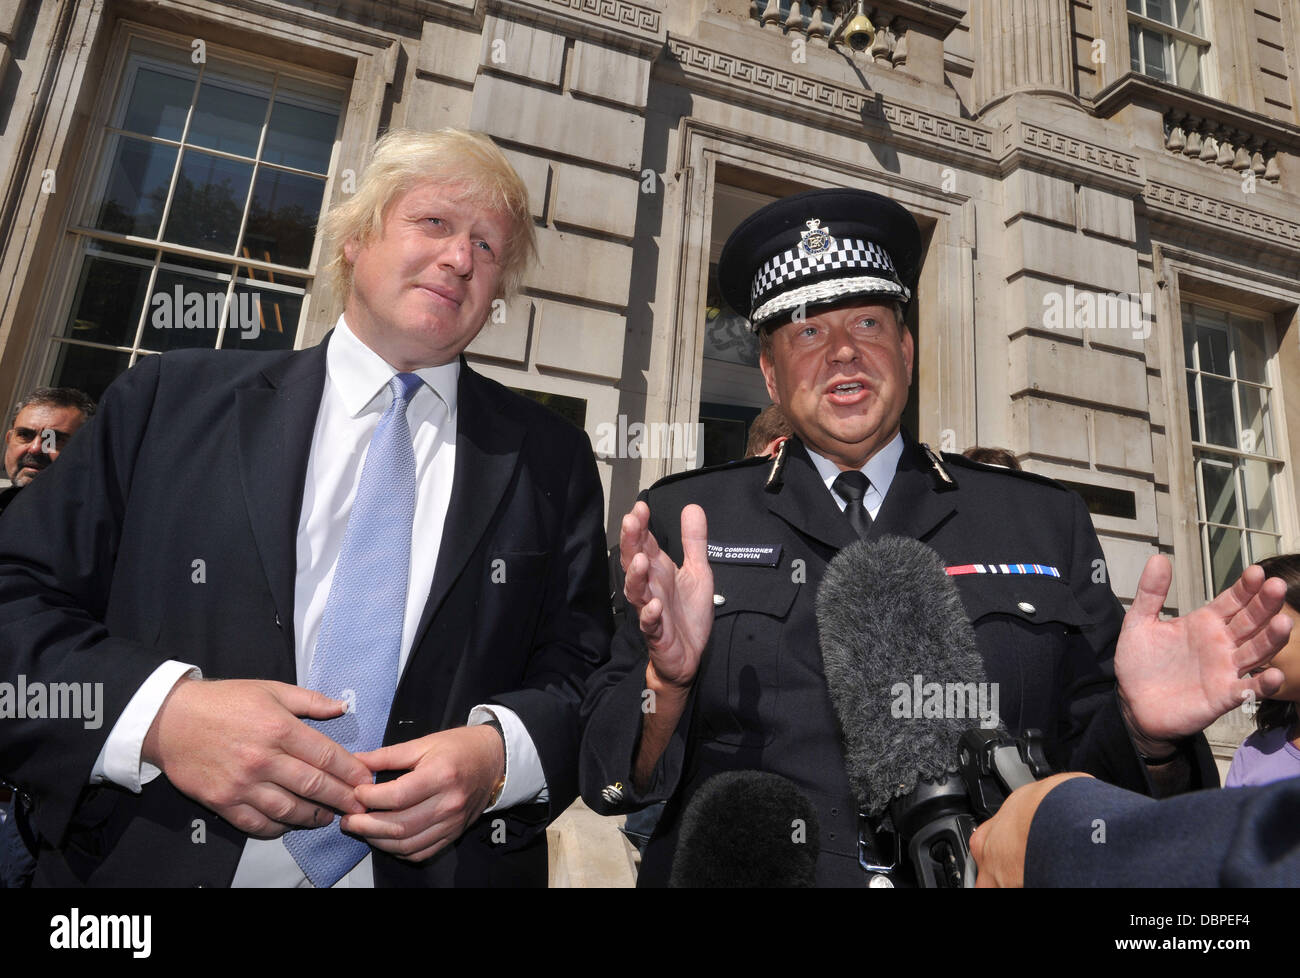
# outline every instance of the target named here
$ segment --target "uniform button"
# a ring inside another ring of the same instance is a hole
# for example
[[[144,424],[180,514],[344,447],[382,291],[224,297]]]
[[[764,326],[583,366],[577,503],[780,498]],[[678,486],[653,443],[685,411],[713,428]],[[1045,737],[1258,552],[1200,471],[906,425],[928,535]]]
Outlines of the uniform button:
[[[832,816],[836,816],[839,814],[839,810],[837,808],[833,808],[829,811]]]
[[[1017,607],[1026,614],[1031,615],[1036,614],[1036,609],[1034,605],[1028,602],[1023,601],[1018,603]]]
[[[277,628],[282,628],[280,617],[277,612],[274,617],[274,623]]]
[[[831,832],[833,833],[829,833],[829,839],[833,841],[836,837],[835,833]]]
[[[720,606],[726,603],[726,599],[723,595],[719,594],[713,594],[713,602],[715,606]]]
[[[602,797],[605,802],[612,805],[619,804],[623,799],[623,792],[621,782],[619,782],[602,788]]]

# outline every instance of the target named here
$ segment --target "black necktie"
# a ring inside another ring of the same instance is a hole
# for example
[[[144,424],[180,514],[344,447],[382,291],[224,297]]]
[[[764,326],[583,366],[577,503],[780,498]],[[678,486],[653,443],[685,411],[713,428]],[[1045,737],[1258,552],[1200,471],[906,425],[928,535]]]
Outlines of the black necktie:
[[[859,538],[865,538],[871,528],[872,520],[863,502],[865,494],[871,484],[868,478],[861,471],[846,471],[840,473],[833,482],[832,487],[836,494],[846,502],[845,515]]]

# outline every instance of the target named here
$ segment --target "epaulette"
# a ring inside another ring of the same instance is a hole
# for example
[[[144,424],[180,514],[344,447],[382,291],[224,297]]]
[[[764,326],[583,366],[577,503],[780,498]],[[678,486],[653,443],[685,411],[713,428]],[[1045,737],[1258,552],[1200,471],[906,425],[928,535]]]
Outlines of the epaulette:
[[[767,464],[771,460],[771,456],[754,456],[670,474],[661,478],[650,487],[651,490],[683,480],[712,473]]]
[[[918,442],[918,446],[931,464],[932,476],[935,480],[935,488],[941,491],[956,488],[956,484],[944,467],[941,458],[925,442]]]
[[[1069,491],[1066,486],[1048,476],[1024,470],[1016,470],[1001,466],[974,461],[963,455],[944,452],[942,456],[945,463],[949,463],[962,467],[1024,479],[1064,491]]]

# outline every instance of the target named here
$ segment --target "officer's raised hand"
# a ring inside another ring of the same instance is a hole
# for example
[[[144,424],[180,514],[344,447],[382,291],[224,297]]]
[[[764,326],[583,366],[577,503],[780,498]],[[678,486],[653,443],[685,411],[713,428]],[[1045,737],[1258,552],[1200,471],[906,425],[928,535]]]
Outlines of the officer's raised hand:
[[[680,568],[662,551],[649,528],[649,507],[639,500],[622,521],[620,536],[620,559],[625,575],[624,597],[638,613],[640,627],[650,654],[647,676],[648,689],[666,686],[685,689],[693,682],[703,648],[707,644],[713,621],[713,575],[707,559],[707,519],[701,507],[691,504],[681,511],[682,564]]]
[[[696,505],[687,505],[681,512],[682,567],[678,567],[660,547],[649,529],[649,507],[643,502],[638,502],[622,521],[620,536],[620,561],[625,574],[624,594],[631,608],[635,609],[649,655],[646,671],[646,695],[640,743],[634,767],[634,779],[639,789],[651,782],[654,770],[683,713],[713,622],[713,575],[707,559],[707,521],[703,509]]]
[[[1116,649],[1115,666],[1121,704],[1138,748],[1148,756],[1159,757],[1173,752],[1174,742],[1198,732],[1248,698],[1263,699],[1277,691],[1283,678],[1281,669],[1264,667],[1287,642],[1292,622],[1282,612],[1286,590],[1283,580],[1266,577],[1260,566],[1250,566],[1233,586],[1203,607],[1177,619],[1161,622],[1159,615],[1170,586],[1173,571],[1165,556],[1150,557],[1139,580],[1137,596],[1126,616]]]

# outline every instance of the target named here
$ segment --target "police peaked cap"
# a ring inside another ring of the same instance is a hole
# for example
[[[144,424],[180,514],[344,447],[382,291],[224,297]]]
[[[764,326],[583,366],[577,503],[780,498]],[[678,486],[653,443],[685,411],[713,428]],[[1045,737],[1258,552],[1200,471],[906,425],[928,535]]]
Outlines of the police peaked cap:
[[[755,329],[802,306],[829,303],[856,296],[892,297],[905,304],[910,300],[921,257],[921,235],[916,221],[904,207],[889,198],[865,190],[833,188],[810,190],[773,202],[746,218],[727,239],[719,260],[718,276],[723,298]]]

